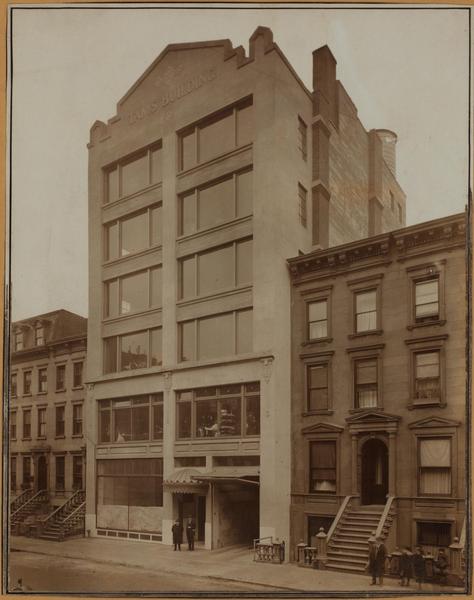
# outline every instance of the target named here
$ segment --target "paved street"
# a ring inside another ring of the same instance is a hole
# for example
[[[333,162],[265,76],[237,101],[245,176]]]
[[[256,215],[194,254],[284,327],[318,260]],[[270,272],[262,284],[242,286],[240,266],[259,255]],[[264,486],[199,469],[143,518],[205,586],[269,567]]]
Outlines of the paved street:
[[[11,537],[10,544],[10,564],[11,581],[14,585],[17,577],[23,577],[25,583],[34,591],[73,591],[96,592],[152,591],[156,592],[185,591],[233,592],[237,591],[262,592],[266,593],[279,590],[289,592],[320,592],[324,591],[361,593],[379,591],[412,594],[417,587],[401,588],[396,579],[386,578],[382,588],[370,587],[370,579],[365,575],[350,574],[301,568],[293,564],[278,565],[257,563],[252,560],[252,553],[248,548],[234,547],[211,551],[198,547],[195,552],[173,552],[169,546],[128,541],[91,538],[74,538],[61,543],[22,537]],[[461,588],[423,584],[423,592],[462,592]]]

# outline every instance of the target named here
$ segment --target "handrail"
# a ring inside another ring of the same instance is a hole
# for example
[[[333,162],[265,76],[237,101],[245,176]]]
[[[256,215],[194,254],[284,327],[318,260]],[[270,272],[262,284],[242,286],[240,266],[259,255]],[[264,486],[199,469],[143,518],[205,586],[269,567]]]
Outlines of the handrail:
[[[254,538],[253,541],[254,549],[256,544],[261,542],[264,540],[270,540],[270,543],[273,543],[273,537],[271,536],[265,536],[267,537],[258,538]]]
[[[62,521],[61,520],[61,524],[64,524],[80,510],[85,507],[86,502],[84,501],[73,511]]]
[[[389,496],[386,503],[380,519],[376,531],[375,536],[378,537],[382,535],[383,530],[387,518],[391,509],[393,503],[396,497],[394,496]]]
[[[466,518],[464,518],[463,525],[461,531],[461,533],[459,539],[459,545],[463,548],[465,547],[466,531]]]
[[[61,505],[43,519],[42,520],[43,525],[44,525],[49,521],[55,518],[60,511],[61,511],[70,503],[78,496],[76,495],[83,493],[83,490],[79,490],[76,492],[68,499]]]
[[[18,513],[29,504],[31,503],[40,496],[44,494],[47,494],[47,490],[40,490],[31,497],[24,503],[13,512],[10,516],[10,520]]]
[[[30,488],[25,490],[13,500],[12,501],[10,505],[10,508],[16,510],[22,506],[26,501],[26,499],[31,497],[35,493],[33,489]]]
[[[334,533],[345,510],[350,500],[353,496],[349,496],[351,495],[345,497],[339,508],[338,512],[329,529],[327,535],[326,541],[329,542],[331,537]]]

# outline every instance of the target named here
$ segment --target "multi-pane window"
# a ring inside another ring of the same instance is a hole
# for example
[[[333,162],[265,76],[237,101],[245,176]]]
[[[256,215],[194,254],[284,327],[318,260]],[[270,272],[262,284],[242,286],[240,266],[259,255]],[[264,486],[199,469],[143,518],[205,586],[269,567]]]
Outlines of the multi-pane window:
[[[307,126],[305,122],[298,116],[298,148],[300,151],[304,160],[308,159],[307,158]]]
[[[437,495],[446,496],[451,494],[451,438],[419,439],[419,492],[423,495]]]
[[[31,437],[31,410],[27,409],[26,409],[24,410],[23,411],[23,439],[30,439]]]
[[[328,300],[326,299],[308,303],[308,339],[315,339],[326,338],[328,335]]]
[[[235,384],[224,386],[202,388],[178,392],[177,401],[177,438],[194,438],[232,436],[252,436],[260,434],[260,387],[259,382],[243,384]]]
[[[23,469],[22,476],[22,483],[24,488],[26,489],[30,488],[32,480],[31,471],[31,457],[29,456],[24,456],[23,459],[22,465]]]
[[[438,278],[415,282],[415,321],[420,322],[436,320],[439,318],[439,282]]]
[[[15,347],[15,351],[19,351],[24,349],[24,336],[22,331],[16,331],[14,335]]]
[[[153,329],[116,336],[109,337],[104,339],[104,373],[108,373],[127,370],[133,370],[162,365],[162,328],[155,328]]]
[[[17,457],[13,455],[10,459],[10,490],[15,493],[17,486]]]
[[[252,338],[252,316],[253,312],[251,308],[243,310],[206,317],[191,321],[184,322],[179,324],[180,348],[180,361],[204,360],[252,352],[253,347]]]
[[[10,414],[10,436],[11,440],[16,440],[17,436],[17,412],[13,410]]]
[[[82,404],[73,404],[73,424],[72,433],[74,436],[78,436],[82,435],[83,431],[83,409]]]
[[[376,290],[370,290],[368,291],[359,292],[355,294],[355,320],[356,332],[363,332],[377,329],[377,294]]]
[[[417,522],[417,545],[424,546],[436,546],[445,548],[449,547],[452,542],[451,535],[451,523],[447,522]]]
[[[37,437],[40,438],[45,438],[46,436],[46,408],[44,407],[40,407],[42,408],[38,408],[37,415]]]
[[[76,388],[81,387],[83,383],[83,362],[74,362],[73,365],[73,387]]]
[[[311,411],[328,409],[328,372],[329,368],[328,364],[318,364],[316,365],[311,365],[307,367],[307,410]]]
[[[332,440],[310,442],[310,493],[316,492],[319,493],[336,493],[336,442]]]
[[[129,158],[123,160],[109,168],[105,172],[105,195],[104,202],[109,203],[137,192],[162,180],[162,169],[161,165],[162,157],[162,152],[161,143],[158,143],[140,152]]]
[[[132,441],[159,440],[163,438],[163,393],[144,395],[111,400],[102,400],[98,402],[99,418],[99,439],[101,443],[115,442],[120,443]]]
[[[83,487],[83,459],[82,455],[73,455],[73,490],[81,490]]]
[[[420,352],[414,354],[415,370],[415,382],[414,399],[415,403],[426,403],[439,402],[441,398],[440,377],[440,351],[431,351],[429,352]]]
[[[378,386],[377,359],[355,360],[354,367],[355,408],[370,408],[377,407],[378,401]]]
[[[227,176],[223,178],[186,192],[179,197],[180,216],[179,221],[179,235],[188,235],[238,218],[247,216],[252,213],[252,170],[245,170]]]
[[[162,241],[162,209],[161,205],[155,205],[146,209],[107,224],[104,229],[105,238],[104,243],[104,260],[113,260],[131,255],[149,248],[161,245]]]
[[[250,284],[252,280],[252,239],[246,239],[187,257],[179,261],[180,283],[180,298],[185,298],[211,294],[220,291]]]
[[[61,391],[65,390],[66,385],[65,383],[66,369],[66,365],[57,365],[56,368],[56,391]]]
[[[23,374],[23,394],[26,395],[30,395],[31,393],[32,372],[30,371],[25,371]]]
[[[36,346],[39,346],[44,345],[44,327],[41,325],[36,325],[35,330],[35,342]]]
[[[203,120],[180,133],[179,138],[180,169],[185,170],[209,160],[221,154],[231,151],[236,148],[252,142],[254,132],[252,99],[250,98]]]
[[[55,413],[55,433],[56,437],[64,437],[65,433],[65,406],[56,406]]]
[[[38,371],[38,392],[41,393],[46,393],[47,391],[47,368],[40,368]]]
[[[55,456],[55,488],[56,492],[63,492],[65,489],[65,456]]]
[[[298,184],[299,211],[299,216],[301,225],[305,227],[307,226],[307,190],[300,184]]]
[[[162,303],[162,267],[157,267],[128,275],[105,282],[105,317],[115,317],[126,314],[144,311],[154,307],[159,307]]]
[[[11,383],[11,397],[13,398],[17,397],[18,391],[18,377],[17,373],[13,373],[12,372],[10,381]]]

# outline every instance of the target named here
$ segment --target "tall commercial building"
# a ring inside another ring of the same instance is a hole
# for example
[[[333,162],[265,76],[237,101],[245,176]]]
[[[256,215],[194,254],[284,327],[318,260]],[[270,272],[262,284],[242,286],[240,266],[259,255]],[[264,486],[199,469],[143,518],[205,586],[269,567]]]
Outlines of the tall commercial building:
[[[98,121],[91,127],[89,149],[89,251],[88,402],[87,529],[95,535],[170,543],[173,520],[195,519],[198,539],[211,548],[267,536],[289,540],[291,391],[290,282],[286,258],[403,226],[406,199],[395,178],[395,134],[386,130],[366,131],[357,116],[357,110],[336,76],[336,62],[327,45],[313,52],[313,91],[306,88],[277,45],[270,30],[260,26],[251,37],[249,56],[226,40],[169,45],[117,104],[117,114],[105,123]]]
[[[466,214],[457,214],[291,259],[293,347],[292,376],[292,495],[291,510],[292,548],[301,541],[313,547],[321,526],[328,535],[328,568],[364,572],[368,556],[368,540],[374,531],[383,536],[389,551],[419,545],[435,556],[458,539],[464,546],[466,529],[466,386],[467,302],[466,285]]]

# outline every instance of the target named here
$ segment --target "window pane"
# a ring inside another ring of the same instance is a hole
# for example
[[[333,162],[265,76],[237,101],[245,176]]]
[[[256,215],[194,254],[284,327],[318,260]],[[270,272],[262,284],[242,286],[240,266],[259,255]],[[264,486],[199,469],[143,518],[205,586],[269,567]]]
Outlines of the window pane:
[[[198,191],[198,220],[199,218],[198,229],[204,229],[231,220],[235,217],[233,179],[230,178]]]
[[[359,313],[374,311],[376,310],[376,293],[374,289],[372,291],[360,293],[356,295],[356,312]]]
[[[114,337],[104,339],[104,373],[109,373],[117,371],[117,339],[114,335]]]
[[[228,435],[240,435],[241,431],[241,403],[240,398],[232,398],[228,399],[222,400],[219,403],[219,435],[223,436]]]
[[[310,323],[309,330],[309,339],[315,339],[327,337],[328,334],[327,329],[327,321],[322,321],[320,322],[316,322]]]
[[[420,440],[420,466],[425,467],[451,467],[451,443],[449,438],[441,438],[437,439]]]
[[[423,304],[430,303],[438,301],[438,279],[428,281],[416,283],[416,304]]]
[[[190,168],[196,164],[196,150],[195,131],[193,130],[189,132],[182,135],[180,140],[181,144],[181,168],[184,170]]]
[[[148,363],[148,331],[136,333],[122,336],[120,340],[120,347],[121,361],[120,366],[122,370],[146,368]]]
[[[202,319],[198,322],[198,327],[199,359],[216,358],[216,357],[229,356],[235,353],[234,334],[234,326],[233,313]]]
[[[152,406],[153,414],[153,439],[163,439],[163,404],[157,404]]]
[[[39,392],[47,392],[47,369],[39,369],[38,381],[39,385]]]
[[[356,371],[357,383],[360,384],[377,383],[377,365],[376,361],[361,361],[356,364]]]
[[[227,110],[211,120],[207,123],[199,128],[199,163],[204,162],[215,156],[229,151],[235,147],[235,140],[234,119],[232,110]]]
[[[191,361],[196,359],[195,350],[195,321],[189,321],[180,324],[181,338],[181,352],[180,361]]]
[[[258,396],[246,397],[246,435],[260,435],[260,397]]]
[[[238,242],[236,246],[237,250],[237,285],[240,285],[252,283],[253,275],[253,242],[251,239]]]
[[[132,424],[132,434],[131,439],[135,441],[140,440],[145,440],[149,439],[149,406],[139,406],[131,408]]]
[[[249,143],[253,141],[254,130],[253,105],[248,105],[237,110],[237,145],[241,146]]]
[[[151,150],[151,182],[154,183],[160,182],[162,179],[162,147],[156,147]]]
[[[153,246],[162,245],[162,205],[151,208],[151,245]]]
[[[126,219],[121,222],[121,256],[126,256],[144,249],[144,248],[148,247],[148,219],[146,211]]]
[[[196,436],[201,437],[213,437],[219,434],[219,428],[217,420],[217,400],[196,401]]]
[[[309,390],[309,395],[308,410],[326,410],[328,407],[328,392],[327,388],[322,388],[320,389],[313,389]]]
[[[431,469],[422,468],[420,475],[420,494],[449,495],[451,494],[451,470],[448,468],[429,468]]]
[[[122,191],[122,196],[126,196],[146,187],[149,183],[149,172],[148,155],[145,153],[139,157],[123,165],[121,169]]]
[[[106,282],[105,286],[106,306],[105,315],[108,317],[114,317],[118,315],[118,301],[119,297],[118,290],[118,280],[114,280]]]
[[[113,260],[118,258],[118,248],[119,244],[118,237],[118,223],[114,223],[106,227],[105,231],[106,239],[106,260]]]
[[[200,254],[198,257],[199,280],[198,285],[199,295],[205,295],[223,289],[234,287],[234,256],[233,245]]]
[[[237,354],[240,354],[252,352],[253,348],[253,312],[251,308],[247,310],[239,311],[236,313],[237,325]]]
[[[196,287],[195,266],[196,262],[194,256],[180,260],[181,279],[180,286],[180,298],[188,298],[196,296]]]
[[[358,408],[370,408],[377,407],[377,390],[372,386],[368,387],[363,387],[359,388],[358,393],[358,399],[357,404]]]
[[[178,438],[187,438],[191,437],[191,402],[179,402],[177,405],[178,434]]]
[[[118,167],[106,173],[106,202],[113,202],[119,198],[118,173]]]
[[[191,193],[181,196],[180,201],[181,214],[180,235],[186,235],[191,233],[196,230],[196,204],[195,199],[196,195],[195,191],[191,192]]]
[[[100,442],[110,442],[110,410],[104,411],[99,411],[100,419]]]
[[[376,329],[376,312],[372,312],[368,313],[365,313],[357,315],[356,328],[356,332],[368,331]]]
[[[131,440],[131,408],[124,408],[122,409],[115,409],[114,412],[115,425],[114,438],[114,442],[123,442]]]
[[[150,270],[151,299],[151,306],[162,306],[162,268],[158,267]]]
[[[325,365],[317,365],[319,366],[314,366],[310,368],[310,388],[327,388],[328,379],[327,366]]]
[[[151,330],[150,329],[151,343],[151,366],[157,366],[162,364],[162,328],[156,328]]]
[[[435,378],[439,377],[439,352],[434,352],[432,353],[425,353],[416,355],[416,374],[417,378]]]
[[[126,314],[139,311],[142,311],[148,308],[148,273],[144,271],[142,272],[123,277],[121,280],[121,314]]]
[[[310,322],[325,320],[327,319],[327,303],[326,299],[321,301],[309,303],[308,307],[309,319]]]
[[[243,217],[252,214],[253,204],[252,198],[253,198],[252,190],[253,184],[253,171],[249,170],[238,174],[236,178],[236,182],[237,190],[236,188],[237,200],[237,217]]]
[[[73,381],[74,387],[77,387],[82,386],[83,372],[83,363],[81,362],[75,362],[73,368]]]

